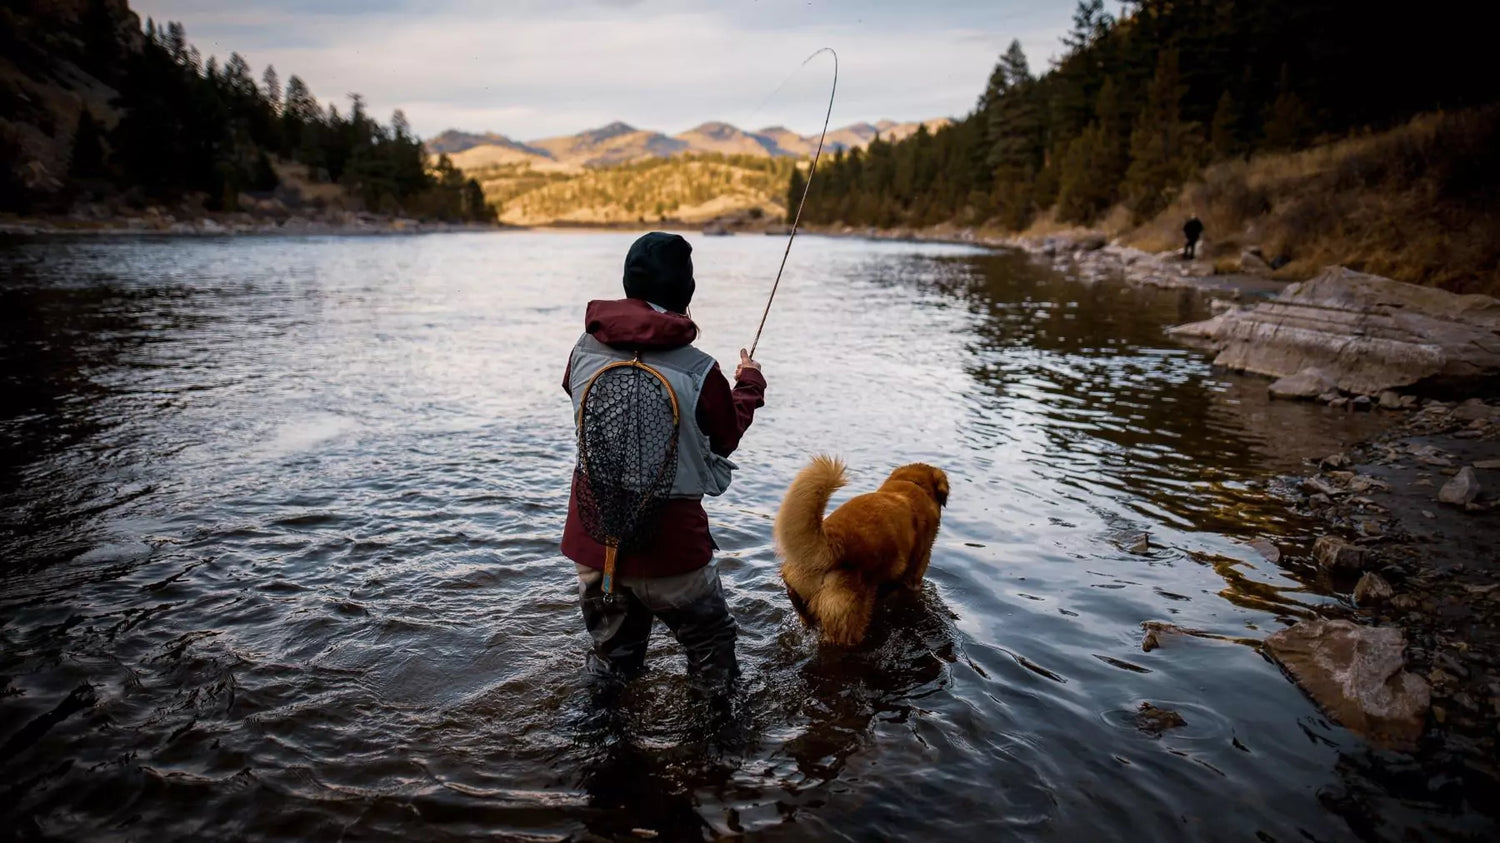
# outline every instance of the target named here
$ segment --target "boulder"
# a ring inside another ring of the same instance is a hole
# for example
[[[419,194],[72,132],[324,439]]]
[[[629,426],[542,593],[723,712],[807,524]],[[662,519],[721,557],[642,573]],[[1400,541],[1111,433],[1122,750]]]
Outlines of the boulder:
[[[1348,467],[1351,462],[1348,456],[1343,453],[1336,453],[1322,459],[1319,464],[1321,468],[1330,469],[1342,469]]]
[[[1344,392],[1367,394],[1421,384],[1448,383],[1459,384],[1500,373],[1500,300],[1485,295],[1458,295],[1333,266],[1313,279],[1287,286],[1280,294],[1249,309],[1234,309],[1211,319],[1174,328],[1172,334],[1209,340],[1218,352],[1213,363],[1227,368],[1280,378],[1314,367],[1329,375]]]
[[[1353,592],[1353,597],[1356,604],[1361,607],[1367,607],[1387,602],[1393,597],[1394,591],[1390,584],[1378,574],[1373,572],[1367,572],[1360,578]]]
[[[1394,410],[1403,408],[1402,395],[1392,390],[1382,390],[1378,397],[1378,404],[1381,409]]]
[[[1430,687],[1424,679],[1404,669],[1405,636],[1401,630],[1393,627],[1365,627],[1343,620],[1316,620],[1299,622],[1266,638],[1265,649],[1331,718],[1378,745],[1396,750],[1413,750],[1421,734],[1430,704]]]
[[[1438,494],[1438,502],[1459,506],[1463,506],[1475,500],[1481,491],[1479,482],[1472,466],[1465,466],[1453,477],[1442,486]]]
[[[1240,271],[1244,273],[1265,276],[1269,276],[1272,272],[1271,266],[1267,263],[1258,249],[1247,249],[1241,253],[1239,264]]]
[[[1100,235],[1086,235],[1075,241],[1075,248],[1081,251],[1097,251],[1103,249],[1107,244],[1106,238]]]
[[[1270,395],[1274,398],[1287,399],[1313,399],[1331,391],[1336,392],[1336,383],[1331,376],[1317,368],[1309,367],[1289,376],[1280,378],[1269,386]]]
[[[1369,559],[1370,551],[1366,548],[1357,546],[1335,536],[1321,536],[1314,543],[1314,554],[1320,566],[1326,569],[1344,571],[1356,571],[1362,569]]]
[[[1481,399],[1474,398],[1464,402],[1452,409],[1452,415],[1459,420],[1470,422],[1491,419],[1494,415],[1494,409],[1485,404]]]

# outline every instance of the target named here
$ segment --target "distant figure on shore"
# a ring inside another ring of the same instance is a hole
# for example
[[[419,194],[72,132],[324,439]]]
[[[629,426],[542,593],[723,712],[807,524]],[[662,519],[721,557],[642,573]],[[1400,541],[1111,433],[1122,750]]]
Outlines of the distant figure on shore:
[[[1196,256],[1196,245],[1202,234],[1204,226],[1200,219],[1194,216],[1187,221],[1183,227],[1186,243],[1183,253],[1183,259],[1192,261]]]

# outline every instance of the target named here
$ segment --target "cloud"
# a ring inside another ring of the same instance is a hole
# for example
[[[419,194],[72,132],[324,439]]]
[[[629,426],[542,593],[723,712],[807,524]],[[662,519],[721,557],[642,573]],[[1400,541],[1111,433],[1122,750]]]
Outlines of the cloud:
[[[257,68],[274,63],[283,80],[299,74],[324,101],[341,102],[347,92],[361,92],[375,115],[401,107],[418,133],[429,136],[449,127],[499,131],[522,140],[571,133],[617,119],[673,133],[716,118],[752,128],[779,123],[807,133],[820,125],[830,74],[826,60],[796,70],[805,57],[822,46],[834,46],[842,63],[833,123],[962,115],[971,108],[998,56],[1012,38],[1019,38],[1037,70],[1044,68],[1068,22],[1071,5],[1063,2],[926,4],[830,3],[784,0],[714,5],[667,0],[490,3],[465,0],[354,2],[350,0],[245,0],[229,8],[208,0],[136,0],[140,15],[182,21],[199,50],[223,58],[237,50]]]

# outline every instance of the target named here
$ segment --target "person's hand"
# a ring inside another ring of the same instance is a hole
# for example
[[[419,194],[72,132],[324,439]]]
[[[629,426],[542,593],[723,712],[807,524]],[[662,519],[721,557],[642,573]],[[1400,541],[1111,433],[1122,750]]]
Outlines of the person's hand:
[[[746,369],[760,371],[760,364],[751,358],[746,350],[742,348],[740,351],[740,360],[735,371],[735,378],[737,381],[741,379],[742,374]]]

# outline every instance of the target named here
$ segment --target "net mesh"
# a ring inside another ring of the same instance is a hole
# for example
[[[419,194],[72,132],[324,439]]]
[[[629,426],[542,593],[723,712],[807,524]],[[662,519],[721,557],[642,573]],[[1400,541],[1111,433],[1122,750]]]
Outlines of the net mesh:
[[[670,493],[677,470],[678,419],[673,391],[659,374],[642,364],[607,367],[594,378],[582,399],[578,420],[578,460],[575,472],[578,513],[585,529],[593,539],[623,552],[644,548],[654,536],[662,505]]]

